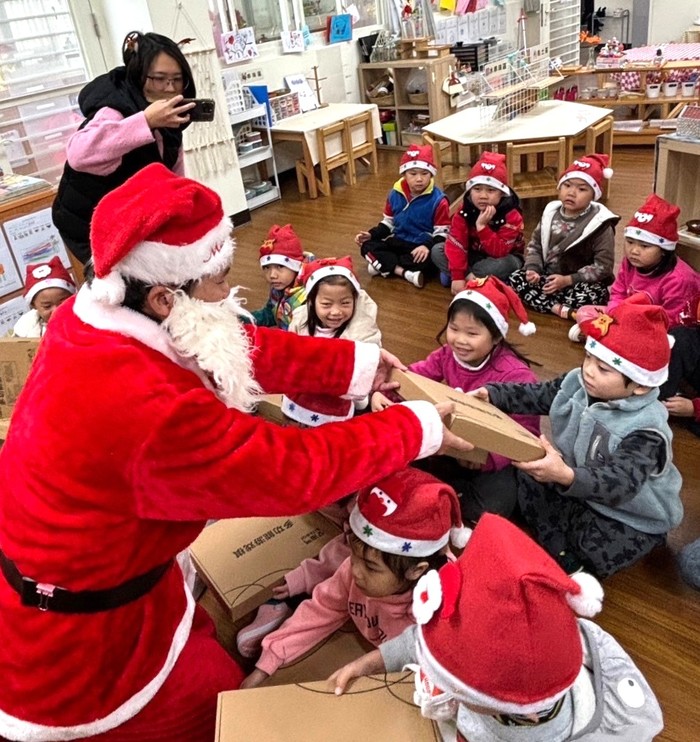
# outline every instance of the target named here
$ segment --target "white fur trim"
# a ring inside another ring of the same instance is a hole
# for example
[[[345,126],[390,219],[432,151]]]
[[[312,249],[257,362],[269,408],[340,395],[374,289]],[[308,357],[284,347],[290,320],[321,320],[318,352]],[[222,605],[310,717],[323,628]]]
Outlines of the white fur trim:
[[[472,534],[472,529],[464,526],[453,527],[450,532],[450,541],[456,548],[464,548],[467,544]]]
[[[408,170],[413,168],[417,168],[429,171],[431,175],[435,176],[437,171],[435,167],[429,163],[418,159],[416,159],[403,163],[400,167],[399,171],[401,175]]]
[[[472,301],[486,311],[493,320],[503,337],[506,337],[509,327],[507,319],[502,314],[498,308],[493,302],[480,292],[472,289],[468,289],[457,293],[451,303],[451,304],[460,299]]]
[[[348,391],[344,396],[353,399],[361,399],[369,394],[379,365],[380,355],[380,347],[373,343],[358,342],[355,342],[355,351],[354,368]]]
[[[25,300],[31,305],[32,300],[39,292],[49,288],[60,288],[65,290],[72,294],[76,293],[76,288],[75,284],[69,282],[59,278],[49,278],[38,282],[26,293]]]
[[[499,180],[492,176],[484,175],[477,175],[467,180],[465,186],[467,192],[476,185],[485,185],[498,190],[505,194],[507,196],[511,194],[511,190],[508,185],[503,183]]]
[[[298,273],[300,270],[302,265],[302,261],[291,258],[291,257],[279,254],[268,254],[260,257],[260,264],[261,268],[270,265],[279,265]]]
[[[446,669],[437,661],[428,648],[422,633],[420,623],[417,630],[417,651],[419,664],[434,684],[445,692],[452,693],[459,701],[470,704],[489,708],[504,714],[527,714],[536,712],[551,706],[568,691],[571,686],[565,688],[549,697],[539,699],[530,703],[520,704],[513,702],[508,702],[481,692],[467,685]]]
[[[557,185],[558,189],[565,181],[573,179],[580,179],[586,182],[594,191],[594,199],[596,201],[602,197],[602,191],[599,184],[597,182],[590,174],[579,170],[574,170],[563,174]]]
[[[379,550],[396,555],[421,557],[434,555],[449,542],[449,532],[444,534],[438,540],[428,540],[410,539],[392,534],[385,531],[365,518],[356,504],[351,512],[349,520],[350,527],[358,538],[370,546]]]
[[[580,616],[591,618],[599,613],[602,609],[602,603],[604,595],[603,588],[597,579],[591,575],[582,572],[571,575],[570,579],[579,585],[581,589],[580,594],[566,593],[566,600],[569,606]]]
[[[400,403],[401,405],[409,408],[419,419],[423,433],[421,447],[414,459],[424,458],[437,452],[442,444],[444,426],[441,418],[434,405],[428,401],[420,400],[413,400]]]
[[[231,233],[232,227],[231,221],[226,217],[219,224],[193,243],[179,246],[147,241],[138,244],[118,263],[111,268],[124,276],[143,281],[153,285],[160,284],[179,286],[189,281],[218,274],[229,267],[235,246]]]
[[[663,250],[674,251],[677,245],[676,241],[668,240],[647,230],[644,230],[638,227],[627,226],[624,230],[624,236],[633,239],[656,246]]]
[[[319,281],[329,276],[340,276],[348,280],[354,287],[358,294],[361,290],[361,286],[352,271],[343,266],[335,264],[333,265],[327,265],[313,271],[306,281],[305,287],[308,294]]]
[[[530,336],[536,333],[537,327],[533,322],[529,321],[526,323],[521,323],[519,326],[519,332],[524,336]]]
[[[341,422],[352,418],[354,414],[354,405],[348,400],[348,405],[347,414],[343,416],[323,413],[305,407],[283,394],[281,411],[288,417],[302,424],[314,427],[333,422]]]
[[[135,716],[152,700],[167,679],[188,639],[190,634],[195,608],[195,602],[183,579],[183,587],[187,600],[186,609],[174,634],[168,654],[162,667],[152,680],[111,713],[104,717],[87,723],[70,726],[50,726],[23,721],[0,710],[0,734],[9,739],[25,742],[60,742],[94,736],[106,732],[119,726]]]
[[[658,387],[668,379],[668,364],[657,370],[645,369],[631,362],[609,349],[600,341],[589,336],[586,341],[585,349],[592,355],[626,376],[638,384],[649,387]]]

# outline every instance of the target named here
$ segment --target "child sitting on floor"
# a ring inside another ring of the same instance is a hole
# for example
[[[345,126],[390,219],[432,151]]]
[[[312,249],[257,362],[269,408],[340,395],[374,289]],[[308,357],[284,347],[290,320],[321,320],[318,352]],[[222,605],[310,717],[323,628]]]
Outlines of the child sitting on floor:
[[[55,255],[48,263],[28,265],[25,282],[25,290],[24,297],[30,307],[29,311],[20,317],[12,331],[12,336],[25,338],[38,338],[44,335],[48,323],[55,309],[76,292],[76,286],[68,271],[64,268],[59,257]]]
[[[401,276],[418,288],[422,288],[424,284],[424,273],[431,268],[430,253],[434,245],[445,240],[449,225],[449,207],[447,199],[434,182],[436,171],[431,146],[411,146],[401,159],[399,171],[402,176],[394,185],[387,198],[382,221],[376,227],[356,235],[355,241],[368,263],[368,271],[371,276],[381,275],[386,278],[392,275]]]
[[[515,292],[498,279],[492,276],[466,282],[467,289],[457,294],[449,306],[446,325],[438,336],[438,342],[445,335],[445,344],[422,361],[411,364],[409,370],[467,393],[492,382],[537,382],[525,359],[506,342],[509,316],[512,310],[520,321],[520,332],[525,335],[533,334],[536,326],[528,321],[527,313]],[[449,456],[434,456],[417,463],[418,467],[451,485],[459,493],[463,519],[475,523],[484,511],[496,512],[509,518],[517,503],[516,472],[508,458],[490,453],[484,465],[467,464]],[[541,432],[537,415],[513,415],[514,419],[537,436]],[[372,398],[373,409],[382,409],[390,400],[377,391]]]
[[[515,271],[523,265],[523,218],[518,197],[508,185],[508,176],[504,155],[486,151],[473,166],[466,184],[466,192],[461,210],[453,216],[446,242],[433,245],[431,257],[440,270],[442,284],[451,286],[453,295],[463,290],[468,279],[493,275],[504,281]]]
[[[596,624],[577,616],[592,617],[602,608],[603,588],[585,572],[568,577],[558,565],[518,528],[498,516],[487,514],[479,521],[460,559],[422,577],[414,592],[414,611],[418,625],[337,671],[329,680],[340,695],[352,678],[375,673],[398,671],[410,663],[417,663],[415,700],[425,717],[437,721],[443,740],[481,742],[650,742],[663,728],[663,717],[655,695],[636,665],[615,639]]]
[[[287,329],[291,320],[294,309],[302,305],[306,299],[306,293],[303,286],[298,283],[297,276],[303,265],[315,259],[313,254],[303,251],[300,240],[290,224],[284,226],[274,225],[270,228],[267,238],[260,247],[260,265],[270,288],[269,298],[264,307],[252,312],[256,325]]]
[[[614,227],[620,218],[596,200],[602,197],[601,187],[604,179],[612,176],[612,170],[607,167],[609,158],[601,154],[593,154],[578,159],[562,174],[558,185],[559,199],[547,205],[526,249],[524,267],[510,275],[509,282],[527,306],[541,313],[551,313],[564,318],[572,318],[576,309],[587,304],[606,304],[609,296],[608,287],[613,280],[614,250]]]
[[[476,391],[476,395],[511,414],[550,414],[553,444],[541,437],[547,455],[540,460],[518,463],[518,504],[537,541],[570,573],[582,567],[604,578],[631,565],[665,541],[666,533],[680,524],[684,510],[680,498],[681,476],[672,462],[672,434],[667,421],[668,413],[658,398],[658,388],[667,378],[670,353],[666,314],[661,307],[650,305],[646,296],[637,293],[607,313],[582,323],[581,328],[587,338],[583,366],[551,381],[534,384],[495,384]]]
[[[413,469],[405,469],[360,492],[350,517],[350,545],[352,552],[333,576],[316,586],[310,599],[302,603],[290,619],[262,641],[262,653],[254,671],[242,684],[242,688],[254,687],[283,666],[292,662],[342,626],[350,617],[366,639],[376,646],[398,635],[415,620],[411,610],[413,586],[424,572],[441,567],[447,561],[446,550],[449,540],[457,547],[464,547],[470,531],[462,526],[455,490],[424,473]]]

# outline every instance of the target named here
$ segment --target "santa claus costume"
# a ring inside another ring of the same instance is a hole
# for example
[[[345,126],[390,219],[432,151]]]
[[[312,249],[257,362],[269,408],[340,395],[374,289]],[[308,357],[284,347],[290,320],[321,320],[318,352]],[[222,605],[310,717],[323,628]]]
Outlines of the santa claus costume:
[[[217,692],[237,687],[243,673],[213,639],[210,621],[192,600],[173,557],[192,542],[209,518],[286,515],[309,511],[390,474],[417,457],[436,452],[444,431],[434,406],[424,403],[399,404],[384,412],[305,431],[280,427],[248,414],[260,388],[271,393],[301,393],[321,388],[334,395],[362,396],[369,393],[381,359],[377,345],[309,338],[223,321],[233,313],[228,304],[196,300],[175,288],[225,275],[233,253],[230,221],[225,218],[217,194],[154,163],[106,196],[94,212],[91,237],[96,277],[56,311],[15,409],[0,458],[0,736],[10,740],[163,740],[193,742],[213,739]],[[136,312],[125,305],[139,281],[172,308],[165,322],[155,321],[148,305]]]

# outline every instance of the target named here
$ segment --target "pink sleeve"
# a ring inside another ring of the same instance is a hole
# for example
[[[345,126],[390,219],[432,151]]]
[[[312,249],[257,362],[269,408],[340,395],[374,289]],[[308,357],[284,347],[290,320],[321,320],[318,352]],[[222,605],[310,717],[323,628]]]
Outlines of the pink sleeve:
[[[149,127],[144,113],[140,112],[125,118],[116,110],[106,107],[99,110],[87,124],[72,135],[67,146],[67,161],[73,169],[95,175],[109,175],[118,168],[124,155],[138,147],[146,145],[155,141],[153,133]]]
[[[621,303],[627,297],[627,272],[625,266],[625,258],[623,258],[623,264],[620,265],[617,275],[609,290],[609,296],[608,307],[611,309]]]
[[[340,565],[350,556],[350,550],[344,534],[340,534],[324,545],[316,558],[305,559],[297,568],[289,572],[284,578],[291,596],[306,593],[310,594],[317,585],[335,574]]]
[[[348,600],[351,577],[349,557],[341,566],[334,576],[319,584],[314,590],[311,599],[304,601],[281,627],[264,638],[262,644],[262,655],[256,664],[257,668],[270,675],[281,667],[290,663],[311,649],[342,626],[348,619]]]
[[[430,379],[437,381],[444,381],[444,375],[443,366],[441,359],[443,353],[442,348],[434,351],[425,359],[409,365],[408,369],[413,372]]]

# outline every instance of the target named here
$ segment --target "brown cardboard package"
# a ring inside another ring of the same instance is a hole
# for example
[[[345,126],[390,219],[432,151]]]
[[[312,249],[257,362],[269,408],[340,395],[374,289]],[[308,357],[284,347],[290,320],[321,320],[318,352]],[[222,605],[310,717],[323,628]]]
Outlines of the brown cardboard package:
[[[341,532],[338,528],[320,514],[314,513],[290,518],[246,518],[221,520],[205,528],[189,549],[199,575],[229,611],[234,621],[246,615],[270,598],[274,586],[281,583],[285,574],[298,566],[303,559],[317,556],[322,546]]]
[[[362,740],[389,742],[438,742],[441,738],[434,723],[422,717],[418,708],[412,702],[414,684],[412,671],[367,677],[356,680],[342,696],[337,697],[324,681],[313,683],[262,688],[221,693],[218,698],[216,742],[249,742],[254,739],[269,742],[329,742],[355,742]]]
[[[6,438],[9,427],[9,423],[10,423],[9,419],[0,419],[0,443],[2,443]]]
[[[416,400],[422,399],[435,403],[446,401],[455,402],[456,410],[447,425],[454,434],[486,451],[496,453],[517,461],[531,461],[544,457],[544,451],[538,439],[531,433],[495,407],[463,392],[458,392],[444,384],[432,380],[411,372],[404,372],[394,369],[392,373],[392,380],[400,382],[399,394],[405,399]],[[460,456],[456,453],[451,455]]]
[[[282,394],[271,394],[262,396],[257,405],[257,414],[267,420],[273,422],[280,424],[288,424],[282,411]]]
[[[15,403],[27,377],[39,343],[41,339],[9,338],[0,338],[0,418],[9,418]]]

